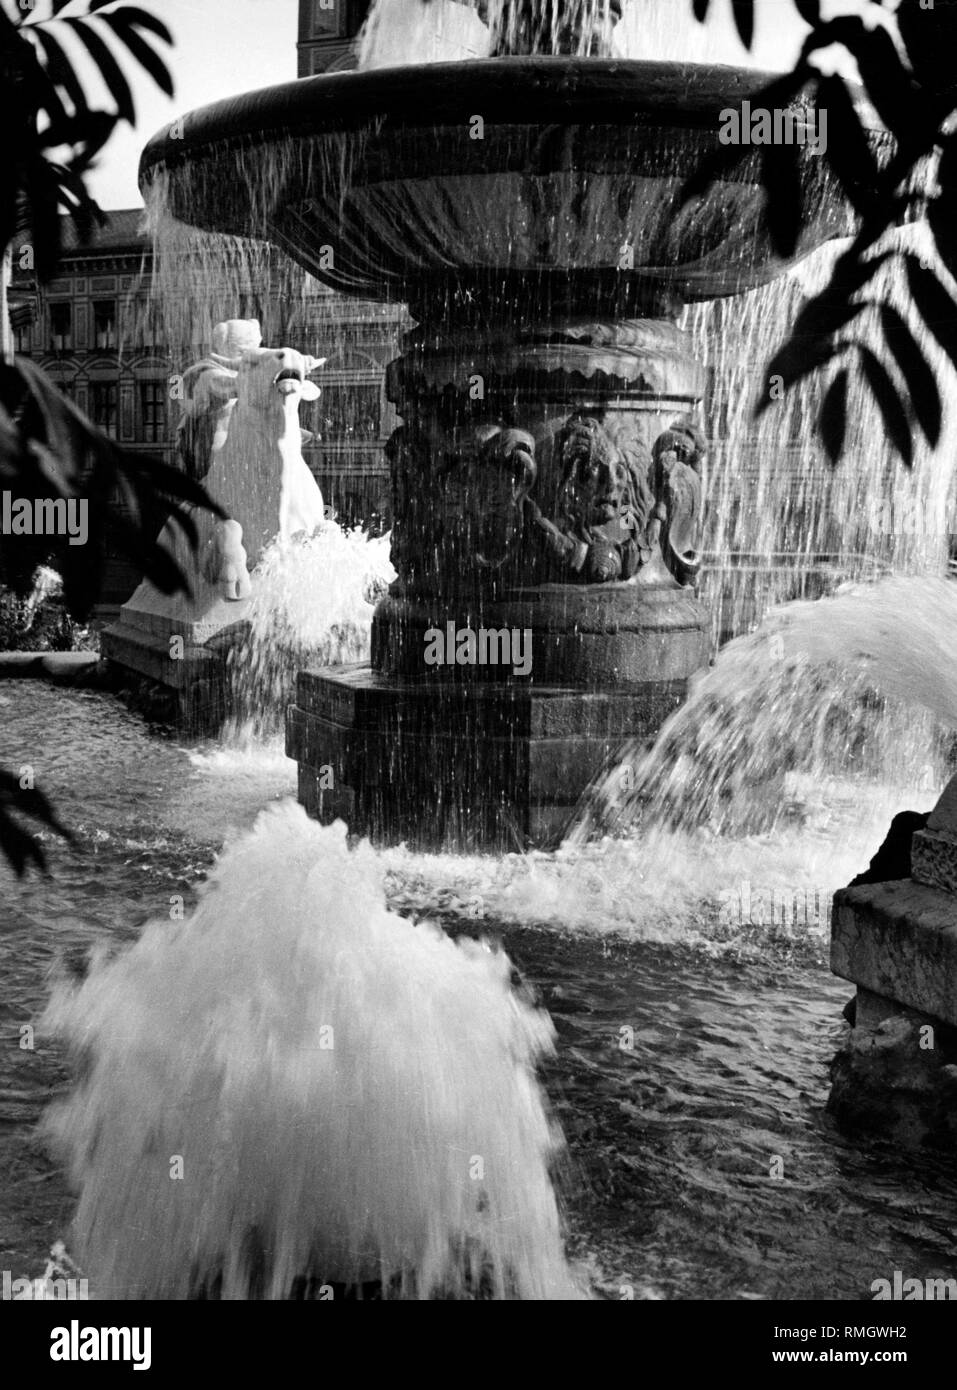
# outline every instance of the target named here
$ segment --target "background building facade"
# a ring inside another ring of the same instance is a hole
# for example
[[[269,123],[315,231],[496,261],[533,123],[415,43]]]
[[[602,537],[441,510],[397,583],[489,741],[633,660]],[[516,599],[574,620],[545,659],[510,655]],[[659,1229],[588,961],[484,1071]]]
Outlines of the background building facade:
[[[334,70],[347,70],[356,66],[355,39],[369,10],[371,0],[300,0],[297,51],[297,76],[303,77]]]
[[[109,211],[107,224],[81,246],[71,219],[64,215],[61,226],[63,253],[56,280],[41,286],[34,275],[28,246],[14,246],[8,305],[16,352],[33,360],[84,413],[125,448],[177,463],[176,431],[181,409],[175,383],[183,369],[209,352],[208,327],[199,327],[186,351],[171,351],[153,295],[153,253],[143,208]],[[301,423],[311,436],[302,452],[339,520],[346,525],[362,524],[381,532],[390,525],[388,475],[383,446],[398,422],[385,394],[385,367],[398,353],[398,335],[408,319],[404,307],[350,299],[314,283],[306,297],[287,295],[278,251],[273,271],[251,285],[238,303],[223,295],[217,316],[259,318],[266,345],[290,346],[328,359],[317,380],[323,390],[319,400],[301,407]],[[298,76],[354,67],[356,40],[371,0],[300,0],[297,57]],[[117,569],[111,580],[108,608],[127,596],[137,580],[136,572]],[[203,281],[207,303],[217,300],[216,288]],[[188,287],[191,276],[184,266],[183,283]],[[198,277],[208,274],[205,266],[195,267]]]

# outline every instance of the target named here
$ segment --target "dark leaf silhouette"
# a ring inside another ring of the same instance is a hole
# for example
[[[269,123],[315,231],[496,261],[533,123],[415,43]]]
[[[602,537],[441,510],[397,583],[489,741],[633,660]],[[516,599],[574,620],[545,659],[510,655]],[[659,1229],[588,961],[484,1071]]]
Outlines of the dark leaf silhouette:
[[[819,0],[794,0],[795,11],[811,27],[793,71],[751,99],[769,109],[786,104],[803,88],[813,90],[816,109],[829,117],[825,157],[838,187],[860,220],[852,246],[838,258],[828,287],[805,307],[768,367],[766,381],[778,377],[790,388],[829,364],[837,354],[856,349],[851,369],[861,372],[881,414],[888,441],[908,466],[913,463],[916,430],[934,445],[942,433],[940,389],[922,341],[887,299],[878,272],[893,258],[902,258],[915,308],[932,335],[957,367],[957,299],[939,275],[911,252],[878,248],[890,230],[918,217],[926,218],[944,267],[957,279],[957,71],[953,60],[957,35],[957,2],[900,0],[896,18],[906,57],[886,27],[858,14],[823,19]],[[761,174],[768,200],[764,221],[776,252],[785,256],[800,243],[800,205],[788,160],[762,156]],[[877,142],[851,85],[838,75],[821,75],[814,66],[818,52],[838,44],[856,61],[866,98],[890,134]],[[724,146],[701,161],[683,191],[683,200],[704,194],[713,179],[738,177],[733,161],[755,157],[751,151]],[[847,338],[845,331],[865,306],[875,309],[886,342],[886,357],[900,373],[901,389],[873,348]],[[832,458],[840,454],[839,406],[846,405],[849,378],[838,375],[825,394],[819,427]],[[757,403],[760,412],[773,403],[769,385]],[[861,291],[874,285],[874,298],[863,299]]]
[[[760,414],[779,398],[778,394],[772,395],[772,386],[778,384],[775,379],[779,378],[782,389],[786,390],[829,363],[833,357],[835,349],[827,337],[814,337],[808,340],[791,336],[774,355],[767,367],[764,390],[757,403],[756,410]]]
[[[125,451],[82,415],[30,361],[0,366],[0,478],[15,477],[28,496],[57,498],[80,497],[88,502],[89,536],[86,547],[70,546],[64,537],[7,537],[3,551],[4,575],[17,590],[28,586],[35,566],[53,558],[64,582],[64,597],[73,615],[85,618],[97,597],[97,579],[109,550],[135,561],[154,584],[166,593],[186,588],[186,577],[157,537],[168,519],[193,542],[197,533],[189,508],[201,506],[222,514],[200,485],[174,466]]]
[[[47,68],[53,81],[64,90],[78,113],[88,109],[86,95],[58,39],[45,26],[35,25],[31,31],[42,49]]]
[[[831,463],[837,463],[843,451],[846,431],[848,380],[848,372],[843,368],[834,379],[826,393],[819,418],[819,431]]]
[[[937,171],[938,193],[929,203],[927,215],[940,256],[952,275],[957,271],[957,138],[953,132],[942,141],[942,148]]]
[[[735,24],[742,42],[746,48],[750,49],[753,40],[754,28],[754,0],[732,0],[732,6]]]
[[[795,0],[795,7],[802,18],[809,24],[813,26],[819,23],[821,15],[820,12],[820,0]]]
[[[816,95],[816,108],[827,112],[827,140],[825,156],[856,212],[863,216],[874,216],[878,201],[876,191],[879,181],[879,171],[853,101],[843,79],[836,74],[820,79]]]
[[[789,259],[796,253],[802,230],[802,197],[798,147],[793,145],[764,145],[762,149],[762,176],[767,195],[764,210],[764,219],[774,249],[781,258]]]
[[[829,338],[844,328],[859,314],[864,306],[859,302],[851,302],[837,288],[829,285],[819,294],[805,304],[795,321],[791,336],[806,341],[816,338]]]
[[[70,25],[95,62],[115,104],[119,117],[132,125],[135,121],[135,109],[131,88],[111,50],[99,33],[94,30],[90,24],[81,19],[67,18],[64,22]]]
[[[869,29],[858,16],[842,16],[817,26],[805,43],[804,56],[836,43],[844,45],[856,60],[868,97],[881,119],[903,147],[917,149],[926,138],[930,126],[936,126],[928,102],[909,74],[888,31],[878,24]]]
[[[909,391],[912,410],[931,445],[939,443],[942,424],[942,405],[935,376],[919,347],[908,325],[899,312],[888,304],[880,309],[884,337],[893,354]]]
[[[907,467],[913,466],[913,438],[909,418],[892,379],[886,369],[871,349],[862,344],[858,344],[858,352],[863,372],[883,419],[891,441]]]
[[[130,15],[122,10],[104,16],[104,21],[124,44],[166,95],[172,96],[174,91],[172,79],[167,67],[153,49],[138,32]]]
[[[837,261],[829,289],[839,290],[847,298],[861,290],[892,257],[893,253],[888,250],[877,254],[863,255],[868,244],[856,244]]]
[[[31,863],[42,871],[46,871],[46,857],[41,843],[20,823],[24,820],[33,821],[71,842],[73,838],[68,829],[59,822],[50,803],[40,790],[21,788],[19,780],[7,770],[0,768],[0,848],[19,877],[23,876]]]
[[[173,41],[172,34],[165,23],[149,12],[135,5],[124,4],[121,9],[115,10],[115,15],[122,18],[126,23],[144,29],[158,37],[165,43],[171,45]],[[105,4],[111,3],[111,0],[105,0]]]

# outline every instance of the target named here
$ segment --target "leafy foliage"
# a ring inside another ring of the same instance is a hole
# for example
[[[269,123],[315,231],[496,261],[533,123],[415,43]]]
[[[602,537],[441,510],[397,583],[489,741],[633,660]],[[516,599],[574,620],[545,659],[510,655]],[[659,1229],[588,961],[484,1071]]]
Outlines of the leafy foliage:
[[[12,16],[0,3],[0,70],[9,96],[5,144],[8,163],[0,183],[0,246],[7,247],[18,234],[25,234],[33,247],[37,272],[42,281],[54,276],[60,253],[60,207],[69,213],[82,240],[88,239],[94,227],[106,220],[86,189],[83,178],[120,121],[135,122],[135,109],[129,84],[101,29],[110,33],[168,94],[172,94],[172,79],[162,59],[143,36],[142,30],[168,44],[173,41],[165,24],[137,6],[124,6],[99,14],[111,0],[91,0],[84,16],[62,16],[69,0],[53,0],[51,19],[37,19],[8,0]],[[92,107],[61,41],[63,29],[73,34],[88,51],[115,104],[112,111]]]
[[[0,575],[17,593],[27,592],[37,565],[50,562],[62,576],[67,607],[75,617],[85,618],[98,597],[107,556],[113,553],[132,560],[157,587],[168,594],[187,587],[186,576],[156,538],[166,520],[174,522],[194,544],[197,530],[187,508],[203,504],[219,512],[200,484],[175,467],[124,450],[83,416],[69,399],[60,394],[32,362],[0,365],[0,487],[30,498],[74,498],[86,502],[90,536],[84,546],[71,546],[66,536],[7,536],[0,558]]]
[[[957,367],[957,301],[939,272],[905,247],[885,248],[889,231],[907,221],[925,219],[946,273],[957,278],[957,119],[957,2],[938,0],[928,9],[917,0],[902,0],[896,13],[899,46],[883,24],[870,25],[862,15],[823,19],[818,0],[794,0],[796,10],[811,28],[793,71],[752,97],[753,106],[774,109],[801,93],[828,117],[826,157],[837,184],[858,217],[858,231],[850,247],[838,260],[829,283],[804,309],[768,367],[768,376],[781,376],[787,388],[819,370],[832,377],[823,399],[818,429],[829,457],[836,463],[845,448],[849,361],[854,363],[875,400],[889,438],[905,464],[911,466],[917,438],[935,446],[941,435],[942,405],[937,378],[905,316],[883,301],[878,278],[893,263],[905,272],[914,311]],[[799,234],[800,176],[796,156],[766,147],[761,173],[766,191],[765,223],[776,252],[785,259],[794,255]],[[867,100],[894,139],[889,158],[878,159],[869,140],[861,101],[840,75],[819,72],[814,57],[836,43],[856,60]],[[740,149],[725,146],[689,180],[684,197],[697,196],[743,157]],[[751,5],[734,4],[735,21],[742,41],[750,48],[753,31]],[[880,352],[856,335],[866,322],[879,328]],[[693,0],[693,13],[701,22],[708,16],[709,0]],[[892,8],[871,0],[873,16]],[[757,409],[768,409],[771,396],[765,395]]]
[[[141,68],[166,94],[173,94],[172,78],[153,41],[172,43],[166,24],[142,8],[109,0],[88,0],[84,14],[67,13],[71,0],[52,0],[50,18],[42,19],[12,0],[0,0],[0,72],[8,97],[4,166],[0,175],[0,250],[21,237],[29,243],[37,276],[44,283],[56,274],[61,255],[61,208],[71,216],[81,243],[108,220],[88,193],[84,178],[119,122],[136,120],[132,90],[115,50]],[[62,576],[65,603],[73,617],[85,618],[98,596],[108,552],[131,558],[164,593],[187,588],[186,577],[156,537],[170,519],[195,543],[196,530],[188,509],[197,505],[218,511],[199,484],[161,461],[126,452],[94,425],[28,360],[0,363],[0,489],[31,499],[75,499],[87,503],[88,543],[71,547],[66,537],[5,536],[0,554],[0,577],[19,595],[28,591],[37,564],[51,562]],[[20,875],[32,864],[44,868],[45,856],[28,828],[32,821],[69,838],[40,791],[20,788],[17,779],[0,768],[0,850]],[[61,40],[65,31],[79,41],[99,73],[113,105],[108,110],[93,106]]]

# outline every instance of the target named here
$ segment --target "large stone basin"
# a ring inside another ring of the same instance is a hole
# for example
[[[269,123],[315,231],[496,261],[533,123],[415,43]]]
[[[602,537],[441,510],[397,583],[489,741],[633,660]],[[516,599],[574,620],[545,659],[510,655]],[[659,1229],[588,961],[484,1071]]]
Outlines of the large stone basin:
[[[154,138],[144,150],[140,176],[147,183],[166,170],[170,211],[188,223],[213,230],[272,239],[325,283],[350,294],[417,302],[468,287],[476,276],[514,293],[553,296],[553,308],[585,295],[592,307],[612,296],[618,317],[674,301],[715,298],[769,281],[783,270],[761,226],[761,159],[782,157],[780,146],[756,147],[701,199],[679,208],[679,189],[705,156],[719,148],[719,112],[754,97],[773,75],[730,66],[534,56],[316,76],[210,105]],[[799,147],[805,216],[798,256],[851,229],[848,209],[836,198],[824,157]]]

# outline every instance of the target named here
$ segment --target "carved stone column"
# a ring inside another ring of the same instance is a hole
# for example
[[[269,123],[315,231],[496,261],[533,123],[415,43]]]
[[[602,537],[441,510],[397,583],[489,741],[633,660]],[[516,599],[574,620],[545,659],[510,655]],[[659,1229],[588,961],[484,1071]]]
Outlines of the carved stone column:
[[[399,577],[374,615],[372,668],[302,673],[289,724],[288,752],[300,762],[300,799],[324,821],[341,815],[353,830],[379,838],[482,848],[551,843],[561,835],[582,792],[628,737],[651,737],[685,693],[688,677],[708,660],[708,613],[695,594],[702,501],[703,437],[695,413],[705,393],[706,375],[669,316],[601,320],[577,312],[517,313],[515,296],[486,293],[412,306],[420,321],[389,373],[389,394],[404,422],[390,440],[394,517],[392,556]]]

